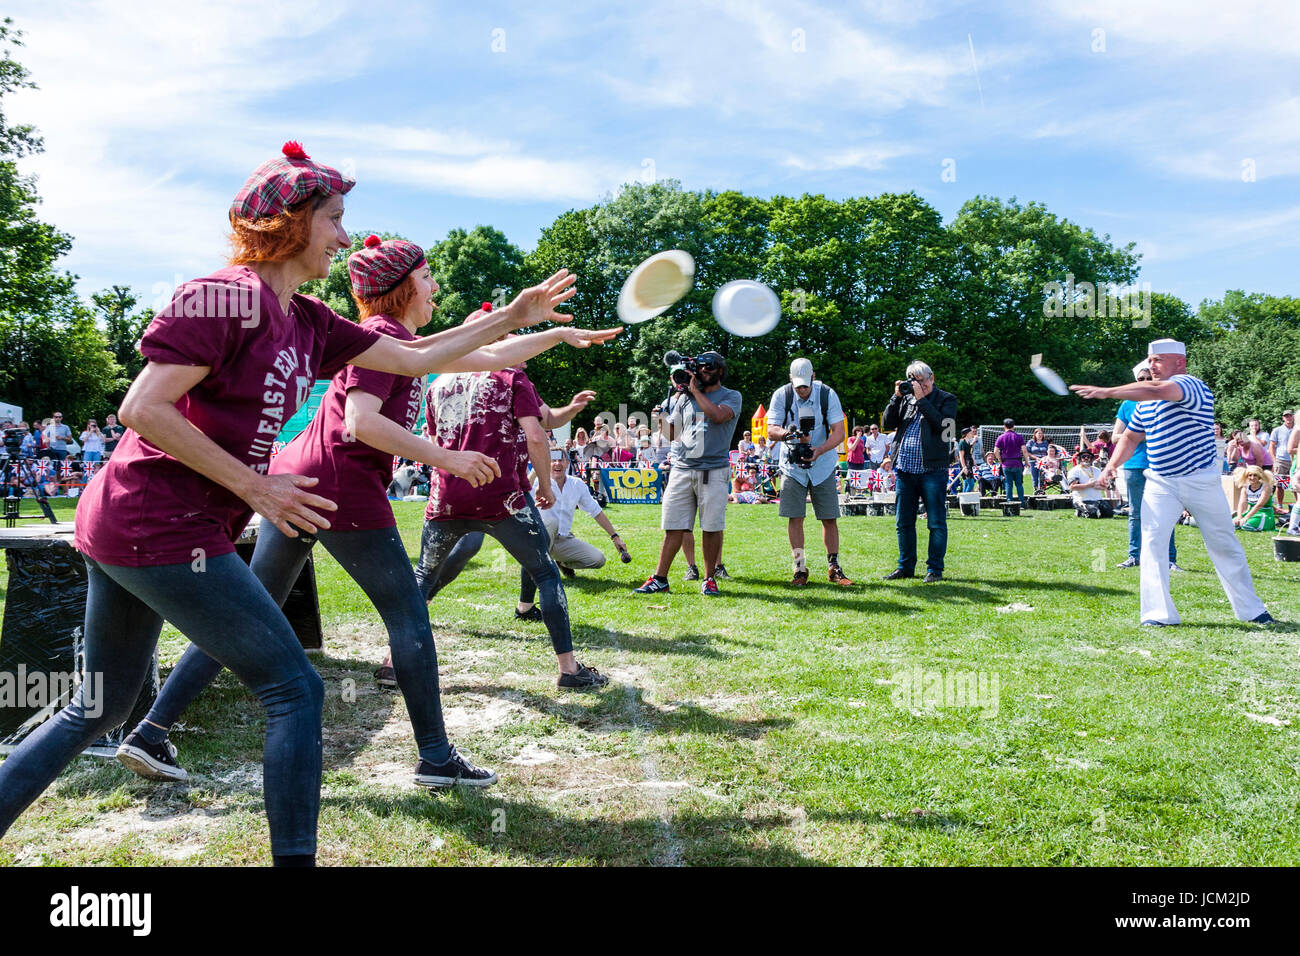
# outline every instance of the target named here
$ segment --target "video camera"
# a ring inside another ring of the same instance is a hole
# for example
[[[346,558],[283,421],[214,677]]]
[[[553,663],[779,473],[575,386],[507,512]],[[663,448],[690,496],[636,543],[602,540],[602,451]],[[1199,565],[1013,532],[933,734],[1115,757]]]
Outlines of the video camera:
[[[717,368],[713,361],[704,355],[696,356],[684,356],[672,349],[664,354],[664,363],[670,370],[670,376],[676,391],[684,391],[689,385],[692,375],[697,375],[701,369],[712,369]]]
[[[804,469],[808,469],[812,466],[814,449],[811,443],[811,436],[815,427],[816,419],[814,415],[801,415],[797,429],[791,429],[786,440],[789,444],[788,456],[790,461]]]
[[[19,459],[21,445],[26,433],[18,426],[11,423],[7,423],[2,426],[3,430],[3,449],[8,458],[15,460]]]

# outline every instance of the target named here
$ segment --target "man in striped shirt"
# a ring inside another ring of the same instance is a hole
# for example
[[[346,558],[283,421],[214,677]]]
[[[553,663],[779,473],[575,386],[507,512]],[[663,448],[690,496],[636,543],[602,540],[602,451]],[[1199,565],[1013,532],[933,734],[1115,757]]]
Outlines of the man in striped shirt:
[[[1214,395],[1202,380],[1186,374],[1185,344],[1169,338],[1150,342],[1148,358],[1152,379],[1112,388],[1076,385],[1070,388],[1086,399],[1133,399],[1138,407],[1101,477],[1109,481],[1145,438],[1149,464],[1142,501],[1140,619],[1142,625],[1165,626],[1181,623],[1169,590],[1169,565],[1165,555],[1172,530],[1183,510],[1189,511],[1196,523],[1238,620],[1267,624],[1273,620],[1254,590],[1244,551],[1234,532],[1231,513],[1221,487],[1213,425]]]

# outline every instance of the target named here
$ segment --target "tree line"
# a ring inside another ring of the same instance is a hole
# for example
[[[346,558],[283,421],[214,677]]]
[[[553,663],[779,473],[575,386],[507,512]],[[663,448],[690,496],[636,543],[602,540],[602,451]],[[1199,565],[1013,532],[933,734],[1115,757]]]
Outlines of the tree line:
[[[455,230],[426,248],[441,293],[429,332],[456,324],[482,301],[506,302],[515,292],[563,267],[579,273],[578,291],[568,308],[585,327],[614,325],[619,288],[635,265],[654,252],[676,247],[696,259],[695,288],[663,317],[627,328],[612,345],[580,351],[559,348],[530,361],[529,371],[545,398],[557,404],[584,387],[600,393],[591,410],[649,410],[667,391],[663,352],[718,350],[729,360],[729,384],[744,393],[747,415],[784,383],[793,357],[811,358],[819,378],[836,388],[850,421],[876,420],[909,361],[927,361],[941,387],[958,395],[960,424],[996,422],[1009,415],[1024,423],[1074,424],[1099,418],[1097,405],[1043,390],[1028,368],[1035,353],[1070,382],[1125,383],[1149,340],[1168,336],[1188,342],[1191,368],[1216,391],[1220,420],[1235,426],[1252,414],[1276,423],[1283,408],[1300,405],[1300,299],[1231,291],[1194,309],[1174,295],[1152,291],[1136,298],[1139,313],[1121,311],[1139,278],[1139,254],[1038,204],[976,195],[948,222],[914,191],[834,200],[821,195],[755,197],[736,191],[690,190],[668,181],[629,184],[601,202],[558,215],[527,254],[491,225]],[[74,423],[114,410],[143,362],[135,346],[150,318],[131,289],[117,285],[80,300],[73,275],[58,267],[73,238],[39,219],[37,183],[18,172],[17,160],[43,148],[35,128],[5,122],[4,95],[33,84],[12,53],[21,38],[8,19],[0,25],[0,354],[0,400],[22,406],[31,418],[59,409]],[[760,339],[731,336],[711,319],[711,297],[718,286],[737,278],[759,279],[780,295],[781,324]],[[339,253],[328,277],[305,287],[341,314],[357,317],[348,290],[346,258],[369,232],[359,232],[351,250]]]

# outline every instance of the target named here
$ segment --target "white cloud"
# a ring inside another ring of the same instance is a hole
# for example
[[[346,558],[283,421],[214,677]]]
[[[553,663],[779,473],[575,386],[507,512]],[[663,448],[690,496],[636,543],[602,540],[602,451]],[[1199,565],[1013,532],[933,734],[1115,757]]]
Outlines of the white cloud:
[[[1277,55],[1294,60],[1300,31],[1300,4],[1260,0],[1144,0],[1053,0],[1040,10],[1052,17],[1106,30],[1106,55],[1149,57],[1154,52],[1163,59],[1197,56],[1209,58],[1207,65],[1225,62],[1241,55]]]
[[[783,161],[784,165],[803,171],[827,171],[845,169],[861,169],[876,171],[883,169],[891,159],[915,153],[915,147],[901,145],[892,146],[868,146],[838,150],[823,153],[799,155],[790,155]]]
[[[359,157],[357,161],[358,175],[436,193],[447,193],[490,199],[537,201],[594,201],[618,185],[636,178],[640,170],[624,169],[608,163],[542,159],[523,155],[497,154],[456,161],[435,158],[425,159],[401,157],[390,154],[373,154]]]
[[[1252,245],[1270,248],[1300,244],[1300,204],[1271,212],[1253,215],[1203,216],[1195,219],[1179,217],[1155,237],[1136,239],[1137,251],[1143,254],[1142,265],[1191,260],[1226,250]]]
[[[948,82],[971,72],[965,34],[953,35],[947,44],[920,49],[891,38],[883,28],[864,29],[836,9],[806,2],[776,4],[755,0],[713,0],[705,3],[669,3],[643,7],[631,14],[628,31],[642,40],[629,46],[627,61],[618,75],[605,71],[597,74],[613,92],[628,104],[666,108],[690,107],[750,115],[812,103],[830,94],[838,106],[889,112],[911,104],[937,104],[943,101]],[[889,4],[897,17],[901,7]]]

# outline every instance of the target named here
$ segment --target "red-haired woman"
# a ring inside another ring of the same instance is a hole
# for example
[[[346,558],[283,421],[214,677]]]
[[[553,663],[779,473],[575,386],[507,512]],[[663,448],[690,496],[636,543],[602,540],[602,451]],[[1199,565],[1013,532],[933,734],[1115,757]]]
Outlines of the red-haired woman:
[[[478,452],[446,450],[412,434],[422,402],[421,379],[349,366],[335,375],[312,423],[277,455],[270,471],[317,478],[316,492],[339,503],[328,530],[290,538],[272,526],[261,529],[250,566],[277,604],[284,604],[317,539],[366,593],[386,625],[398,684],[405,698],[419,753],[415,783],[433,788],[461,785],[484,787],[496,782],[496,774],[471,764],[447,740],[440,701],[436,651],[428,613],[386,495],[395,455],[441,468],[477,487],[500,476],[495,460]],[[352,292],[363,320],[360,326],[407,342],[430,318],[437,286],[420,245],[403,240],[382,241],[373,235],[348,261]],[[166,734],[187,706],[219,673],[223,665],[192,644],[171,674],[151,710],[118,750],[118,759],[139,774],[154,779],[184,781],[188,775],[178,764]],[[510,348],[535,354],[538,346],[562,331],[514,339]]]
[[[334,502],[309,490],[319,479],[269,472],[271,446],[284,421],[304,402],[316,377],[330,377],[347,365],[413,376],[448,367],[499,368],[495,355],[473,352],[510,330],[561,317],[553,308],[572,295],[574,277],[560,272],[488,318],[433,336],[406,341],[349,322],[295,289],[309,279],[326,277],[334,254],[351,243],[341,224],[345,196],[355,182],[312,160],[295,144],[286,144],[284,155],[259,166],[241,189],[230,210],[234,253],[230,266],[179,288],[170,305],[154,318],[139,345],[149,362],[133,383],[118,413],[128,432],[78,505],[75,542],[88,568],[84,669],[103,678],[84,682],[71,704],[34,731],[0,766],[0,835],[86,745],[127,717],[141,689],[164,619],[232,671],[256,694],[267,713],[263,787],[275,864],[314,865],[320,784],[322,685],[277,604],[235,553],[234,542],[255,510],[286,537],[327,528]],[[87,688],[99,685],[101,699],[89,700]]]

